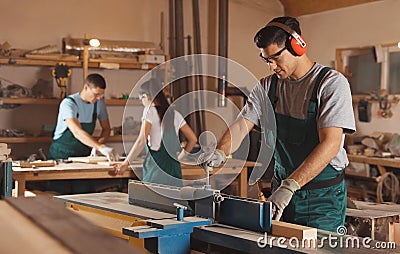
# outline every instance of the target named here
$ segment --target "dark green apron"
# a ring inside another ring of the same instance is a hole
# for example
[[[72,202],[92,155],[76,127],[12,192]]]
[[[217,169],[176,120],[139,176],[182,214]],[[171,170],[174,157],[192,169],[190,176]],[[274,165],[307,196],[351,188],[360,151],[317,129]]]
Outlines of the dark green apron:
[[[343,172],[335,170],[329,163],[319,175],[295,193],[288,207],[284,210],[283,217],[284,221],[335,232],[339,226],[344,224],[346,208],[346,189]],[[299,119],[275,113],[277,128],[276,148],[274,154],[275,164],[274,169],[273,190],[277,188],[282,180],[287,178],[292,172],[298,168],[319,143],[319,139],[316,118],[318,106],[317,95],[318,89],[322,79],[329,69],[326,66],[319,74],[314,86],[313,93],[309,102],[307,119]],[[270,89],[268,95],[275,111],[276,105],[276,89],[278,81],[278,77],[273,74]]]
[[[87,146],[74,137],[73,133],[67,128],[64,132],[61,137],[53,141],[50,148],[49,155],[49,159],[66,159],[69,157],[75,157],[86,156],[90,155],[91,147]],[[97,101],[94,105],[94,108],[92,118],[92,122],[88,123],[81,123],[82,129],[91,135],[92,135],[95,128],[97,117]],[[70,99],[76,104],[75,100],[71,97],[66,97],[66,99]],[[79,112],[76,117],[79,118]]]
[[[142,181],[180,187],[182,186],[182,175],[180,163],[177,158],[177,154],[181,149],[178,136],[176,134],[174,127],[164,128],[162,139],[159,150],[155,151],[150,149],[146,142],[146,149],[147,153],[144,161],[143,168],[143,177]],[[174,114],[172,110],[172,125],[174,121]]]

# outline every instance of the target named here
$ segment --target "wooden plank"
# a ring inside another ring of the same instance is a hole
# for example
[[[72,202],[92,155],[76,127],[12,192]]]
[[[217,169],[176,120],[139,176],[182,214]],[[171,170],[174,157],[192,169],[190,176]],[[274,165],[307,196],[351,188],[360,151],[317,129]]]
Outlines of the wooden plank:
[[[289,238],[294,237],[295,237],[299,240],[306,239],[317,239],[317,229],[300,225],[294,224],[289,223],[281,221],[273,220],[272,223],[272,235],[276,236]]]
[[[11,143],[51,143],[52,141],[52,137],[0,137],[0,142]],[[122,142],[123,140],[128,141],[132,141],[136,140],[137,136],[132,135],[122,136],[118,136],[120,135],[116,136],[111,136],[107,138],[107,142]],[[94,137],[97,138],[99,137]]]
[[[1,244],[0,251],[2,253],[24,253],[37,254],[70,253],[72,252],[55,239],[51,237],[43,230],[8,204],[4,200],[0,202],[0,239]]]
[[[122,163],[124,161],[111,161],[113,162],[105,161],[101,161],[97,162],[98,165],[111,166],[117,165]],[[138,159],[140,160],[134,160],[130,162],[130,166],[132,167],[136,167],[140,166],[139,167],[143,166],[143,164],[144,160],[142,159]]]
[[[400,168],[400,159],[386,158],[371,157],[362,155],[349,155],[348,153],[348,157],[349,161],[353,162],[368,163],[366,164],[380,165],[386,167]]]
[[[77,215],[72,213],[59,204],[52,200],[44,197],[39,196],[35,198],[18,198],[14,199],[8,198],[6,200],[9,204],[44,230],[55,239],[60,242],[74,253],[94,253],[98,254],[119,253],[144,253],[138,249],[128,245],[127,243],[119,241],[112,237],[104,231]]]
[[[61,101],[61,99],[55,98],[29,98],[31,97],[25,98],[9,98],[1,97],[0,99],[1,103],[0,104],[23,104],[32,105],[30,104],[37,105],[58,105]],[[128,100],[120,99],[105,99],[105,104],[107,105],[114,106],[125,106],[128,102],[128,105],[132,105],[137,106],[143,105],[138,101],[133,99]]]
[[[32,59],[51,60],[56,60],[73,61],[77,61],[79,60],[79,56],[77,56],[66,54],[26,54],[25,57],[28,58]]]
[[[104,156],[87,156],[83,157],[70,157],[67,159],[73,162],[80,162],[84,163],[97,164],[99,162],[104,161],[108,161],[108,159]]]
[[[367,202],[355,200],[353,202],[356,204],[357,208],[357,209],[364,210],[384,211],[393,212],[397,212],[400,216],[400,204],[388,203],[379,203]]]
[[[21,168],[25,168],[40,167],[52,167],[56,165],[56,162],[53,160],[49,160],[45,161],[40,161],[26,162],[20,161],[19,163]]]
[[[299,16],[316,13],[332,10],[340,8],[343,8],[355,5],[364,4],[366,3],[379,1],[381,0],[338,0],[332,1],[310,0],[304,0],[300,1],[296,0],[280,0],[280,1],[284,7],[285,15],[290,16],[298,17]]]
[[[399,211],[392,211],[372,210],[361,210],[349,208],[347,208],[346,211],[346,216],[349,217],[361,218],[370,219],[375,219],[388,217],[399,216]]]
[[[42,59],[35,59],[23,58],[20,57],[11,59],[14,61],[12,65],[16,65],[31,66],[45,66],[54,67],[60,60]],[[154,68],[158,65],[156,64],[143,64],[139,63],[115,62],[115,63],[119,64],[119,69],[133,69],[146,70]],[[74,61],[68,60],[64,60],[69,67],[82,67],[82,60]],[[7,65],[11,65],[9,62],[11,60],[8,58],[0,57],[0,64]],[[89,59],[89,68],[99,68],[101,63],[96,62],[92,62]]]
[[[97,164],[99,165],[110,166],[114,166],[122,163],[122,161],[110,161],[112,162],[108,161],[98,161]]]
[[[3,105],[4,104],[30,104],[49,105],[58,105],[61,101],[61,99],[52,99],[34,98],[8,98],[2,97],[0,99]]]

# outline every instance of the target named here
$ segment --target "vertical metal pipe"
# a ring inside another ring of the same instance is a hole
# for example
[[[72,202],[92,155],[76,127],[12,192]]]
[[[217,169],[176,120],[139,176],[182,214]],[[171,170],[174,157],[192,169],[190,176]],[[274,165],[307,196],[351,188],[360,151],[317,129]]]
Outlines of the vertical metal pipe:
[[[171,57],[172,58],[176,57],[175,48],[176,42],[175,25],[175,0],[170,0],[169,3],[169,54]]]
[[[184,31],[183,12],[183,0],[175,0],[175,26],[176,40],[176,44],[175,49],[176,57],[183,56],[185,47],[184,46]]]
[[[161,12],[160,17],[160,42],[159,46],[160,50],[164,51],[165,49],[164,26],[164,12]]]
[[[184,23],[183,0],[175,0],[175,20],[176,42],[175,50],[176,52],[176,57],[185,56],[184,33]],[[177,98],[182,95],[184,95],[191,91],[191,82],[190,78],[183,78],[174,82],[174,97]],[[198,133],[198,129],[196,123],[194,115],[190,115],[186,117],[186,120],[190,126],[191,126],[195,133]],[[182,73],[184,73],[189,70],[185,70],[182,68],[188,68],[188,65],[186,65],[181,68],[177,68],[175,71],[175,75],[178,77],[183,77]],[[192,107],[194,105],[187,105]]]
[[[192,0],[193,16],[193,20],[194,42],[194,54],[201,54],[201,36],[200,23],[199,4],[198,0]],[[201,112],[197,112],[197,116],[199,132],[200,134],[205,128],[205,113],[203,109]],[[204,90],[203,77],[197,74],[194,79],[195,90]],[[193,66],[198,70],[198,73],[202,73],[202,62],[200,57],[196,57],[196,61]],[[204,104],[204,97],[202,92],[200,92],[199,99],[197,103],[197,109],[203,108]]]
[[[183,11],[183,0],[175,0],[175,32],[176,36],[175,51],[175,57],[185,56],[184,34]],[[174,93],[173,95],[175,99],[184,94],[187,92],[187,85],[185,79],[181,79],[174,82]],[[175,71],[175,76],[177,77],[181,77],[183,72],[182,68],[176,68]]]
[[[219,0],[219,20],[218,24],[219,24],[218,28],[219,32],[218,51],[218,56],[224,57],[223,59],[219,59],[218,64],[218,73],[219,77],[218,84],[218,93],[220,94],[218,102],[218,106],[222,107],[226,107],[226,88],[227,84],[226,79],[228,74],[227,71],[227,62],[226,58],[228,57],[228,8],[229,8],[228,4],[228,0]]]

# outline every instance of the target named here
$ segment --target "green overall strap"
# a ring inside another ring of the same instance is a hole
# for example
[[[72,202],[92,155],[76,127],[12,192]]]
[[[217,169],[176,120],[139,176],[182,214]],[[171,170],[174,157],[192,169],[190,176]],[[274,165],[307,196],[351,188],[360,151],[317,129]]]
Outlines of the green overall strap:
[[[268,92],[268,96],[271,103],[274,111],[275,113],[276,106],[278,99],[278,98],[276,95],[277,86],[278,82],[279,79],[277,74],[273,74],[271,78],[271,82],[270,87]],[[289,153],[284,144],[277,136],[276,141],[284,151],[284,153],[289,154]],[[278,154],[275,150],[274,155],[275,159],[277,159],[277,157],[280,157],[279,152]],[[294,163],[290,157],[289,155],[288,157],[289,163],[292,165],[294,165]],[[271,136],[269,140],[273,140]],[[271,134],[269,135],[272,135],[272,133],[270,132]],[[278,147],[274,148],[277,149],[277,148]]]
[[[326,74],[327,72],[331,70],[331,68],[329,67],[324,67],[320,72],[317,78],[313,91],[312,96],[310,100],[311,101],[316,103],[316,109],[318,109],[318,104],[317,95],[320,84],[323,78]]]
[[[67,127],[67,128],[59,138],[53,141],[50,147],[49,154],[49,159],[66,159],[69,157],[83,156],[87,156],[90,154],[91,148],[79,141]],[[83,130],[87,132],[88,134],[92,135],[95,128],[97,117],[97,101],[94,105],[92,116],[92,121],[89,123],[80,123]],[[73,101],[73,103],[77,105],[76,101],[71,97],[66,97],[66,99]],[[79,117],[79,113],[77,113],[77,118]]]
[[[273,74],[271,78],[271,82],[268,94],[268,96],[272,105],[272,106],[275,111],[277,101],[276,92],[277,85],[278,81],[279,78],[278,78],[277,74]]]

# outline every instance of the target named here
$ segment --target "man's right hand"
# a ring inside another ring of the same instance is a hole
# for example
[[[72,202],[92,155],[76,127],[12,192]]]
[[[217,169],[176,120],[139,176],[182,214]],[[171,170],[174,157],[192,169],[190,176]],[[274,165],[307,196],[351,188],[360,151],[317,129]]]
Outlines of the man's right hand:
[[[114,148],[103,145],[98,150],[100,153],[107,157],[108,161],[115,161],[119,160],[119,156],[117,152],[114,149]]]

